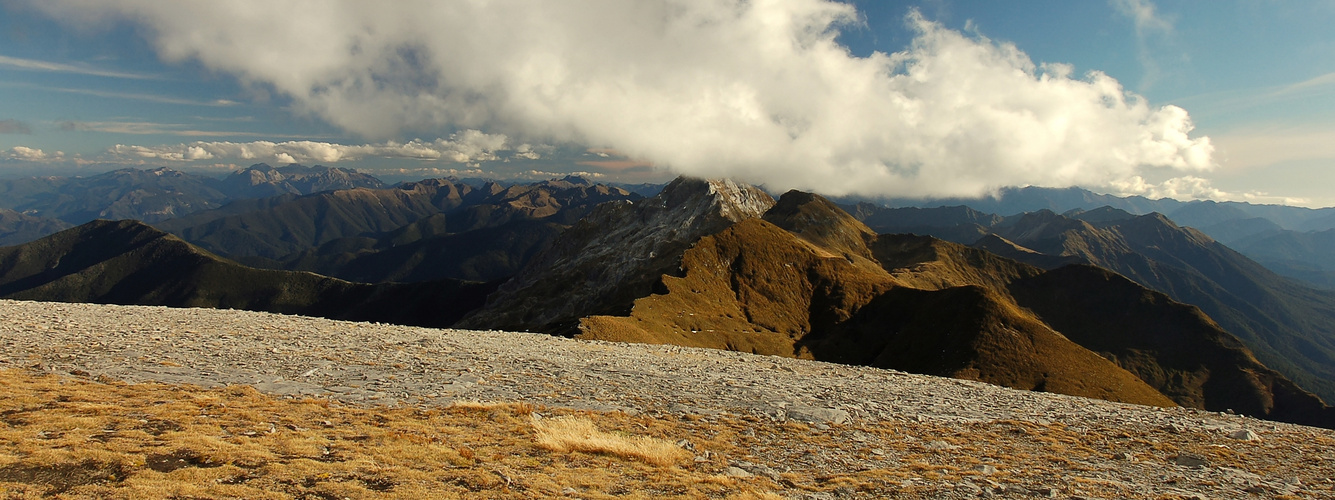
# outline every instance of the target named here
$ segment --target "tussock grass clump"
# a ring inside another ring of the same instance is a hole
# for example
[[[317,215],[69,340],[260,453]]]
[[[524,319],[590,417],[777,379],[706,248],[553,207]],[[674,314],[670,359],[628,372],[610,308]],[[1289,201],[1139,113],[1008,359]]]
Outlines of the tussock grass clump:
[[[612,455],[637,459],[653,465],[669,466],[691,456],[686,450],[666,440],[645,436],[629,436],[603,432],[588,418],[579,415],[545,419],[533,419],[532,424],[537,432],[537,443],[542,448],[558,452],[579,452]]]

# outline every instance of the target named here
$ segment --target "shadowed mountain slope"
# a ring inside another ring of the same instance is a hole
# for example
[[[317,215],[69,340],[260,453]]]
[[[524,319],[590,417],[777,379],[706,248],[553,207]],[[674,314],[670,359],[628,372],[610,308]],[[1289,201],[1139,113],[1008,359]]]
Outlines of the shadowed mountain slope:
[[[94,221],[24,245],[0,248],[0,297],[11,299],[243,309],[334,318],[435,326],[448,326],[465,312],[480,305],[490,286],[456,280],[404,285],[369,285],[349,282],[308,273],[252,269],[207,253],[177,238],[135,221]]]
[[[875,366],[980,380],[1007,386],[1149,404],[1171,404],[1169,400],[1126,371],[1070,341],[978,286],[929,291],[904,287],[872,259],[864,238],[875,238],[869,230],[825,200],[805,193],[789,192],[761,219],[748,219],[702,239],[685,252],[681,260],[682,276],[663,275],[654,293],[638,299],[628,316],[594,316],[581,321],[581,338],[661,343],[736,350]],[[788,225],[792,229],[776,226],[771,220]]]
[[[426,237],[399,244],[386,243],[402,237],[402,231],[396,231],[380,239],[368,238],[346,238],[332,241],[316,249],[290,257],[284,262],[261,266],[314,272],[358,282],[414,282],[453,278],[475,281],[489,281],[512,276],[540,251],[549,246],[568,226],[542,220],[519,220],[492,227],[484,227],[461,233]],[[413,224],[415,230],[421,225]]]
[[[1158,213],[1096,227],[1045,211],[1026,215],[1012,226],[997,228],[996,233],[1022,246],[1050,255],[1072,257],[1117,272],[1149,288],[1163,292],[1175,300],[1196,305],[1228,331],[1242,339],[1263,362],[1327,399],[1335,397],[1335,293],[1312,289],[1282,277],[1192,228],[1182,228]]]
[[[1335,398],[1335,292],[1317,290],[1285,278],[1193,229],[1180,227],[1158,213],[1135,217],[1121,210],[1108,208],[1085,211],[1075,210],[1064,216],[1045,210],[1004,218],[986,229],[987,236],[965,243],[1050,270],[1073,262],[1089,263],[1120,273],[1142,285],[1164,293],[1178,301],[1198,306],[1227,331],[1241,338],[1264,363],[1328,400]],[[961,216],[959,208],[921,209],[916,220],[958,226],[925,228],[924,233],[955,241],[962,227],[974,233],[978,216]],[[911,213],[903,210],[860,205],[859,214]],[[1255,207],[1234,207],[1241,210]]]
[[[320,193],[292,198],[286,196],[271,204],[245,203],[257,210],[241,211],[234,208],[223,208],[222,214],[202,213],[160,225],[164,229],[210,251],[231,257],[251,256],[275,259],[324,244],[339,238],[377,234],[401,227],[429,215],[455,208],[465,203],[465,198],[482,196],[471,187],[444,180],[428,180],[387,189],[371,189],[361,188]]]
[[[161,228],[211,251],[253,265],[383,281],[414,274],[410,264],[395,270],[386,263],[371,264],[385,273],[378,275],[346,267],[354,260],[392,247],[472,230],[502,226],[510,222],[546,219],[555,224],[572,224],[600,202],[636,197],[622,189],[563,180],[505,187],[491,182],[478,188],[449,179],[430,179],[386,189],[350,189],[297,197],[288,196],[244,202],[160,224]],[[423,243],[417,254],[409,255],[398,249],[393,257],[422,262],[428,254],[442,255],[448,242],[438,240],[433,244]],[[499,260],[518,261],[515,253],[530,254],[535,248],[518,248]],[[518,234],[509,237],[539,245],[546,239]],[[440,276],[444,269],[463,264],[454,260],[426,273]],[[490,280],[514,272],[513,266],[481,277]]]
[[[683,253],[680,272],[662,275],[652,293],[637,299],[628,315],[594,315],[581,320],[581,338],[675,344],[801,357],[981,380],[1002,385],[1118,400],[1180,404],[1219,411],[1230,409],[1262,417],[1328,427],[1335,423],[1322,401],[1256,360],[1248,349],[1199,311],[1106,271],[1083,265],[1048,271],[958,244],[912,235],[877,235],[819,197],[790,191],[760,219],[745,220],[701,240]],[[1110,312],[1134,311],[1134,318],[1111,317]]]
[[[621,189],[593,184],[581,179],[569,178],[520,186],[502,187],[493,183],[482,186],[483,195],[466,197],[464,204],[447,211],[430,215],[388,232],[336,239],[278,260],[241,257],[241,262],[260,267],[308,271],[362,282],[405,281],[423,281],[444,278],[490,281],[513,275],[540,250],[549,246],[559,233],[603,202],[639,198]]]
[[[1009,289],[1019,304],[1031,310],[1070,339],[1112,360],[1176,401],[1188,406],[1232,410],[1248,415],[1324,427],[1335,427],[1335,411],[1276,371],[1264,366],[1241,341],[1226,332],[1196,307],[1174,302],[1165,295],[1139,286],[1122,276],[1093,266],[1072,265],[1014,282]]]
[[[1260,363],[1246,346],[1195,307],[1180,303],[1107,270],[1085,265],[1070,265],[1046,271],[977,249],[932,238],[907,235],[881,235],[874,247],[876,257],[899,280],[916,287],[934,289],[976,284],[1010,300],[1072,341],[1111,360],[1182,405],[1219,411],[1232,410],[1266,418],[1326,427],[1335,426],[1335,416],[1318,397],[1302,389],[1286,377]]]

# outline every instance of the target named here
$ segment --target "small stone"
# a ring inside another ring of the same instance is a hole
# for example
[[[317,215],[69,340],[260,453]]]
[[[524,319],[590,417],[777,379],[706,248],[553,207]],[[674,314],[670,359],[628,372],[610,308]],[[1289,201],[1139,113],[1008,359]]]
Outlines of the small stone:
[[[1190,467],[1205,467],[1209,466],[1209,462],[1205,458],[1198,455],[1184,453],[1178,455],[1174,461],[1178,465]]]
[[[1262,439],[1256,433],[1248,429],[1242,429],[1229,434],[1229,437],[1236,440],[1245,441],[1259,441]]]
[[[820,423],[842,424],[848,420],[849,414],[845,411],[837,409],[827,408],[818,408],[795,405],[787,408],[786,413],[788,419],[800,422],[813,424]]]
[[[1125,452],[1118,452],[1112,455],[1113,460],[1130,460],[1131,456]]]
[[[734,466],[729,466],[723,473],[724,476],[731,477],[744,478],[751,477],[754,475],[749,472],[741,468]]]
[[[971,469],[975,471],[986,475],[990,475],[996,473],[997,469],[991,465],[984,464],[980,465],[976,465]]]
[[[939,440],[934,440],[929,442],[925,446],[925,448],[935,450],[952,450],[958,447],[945,441]]]

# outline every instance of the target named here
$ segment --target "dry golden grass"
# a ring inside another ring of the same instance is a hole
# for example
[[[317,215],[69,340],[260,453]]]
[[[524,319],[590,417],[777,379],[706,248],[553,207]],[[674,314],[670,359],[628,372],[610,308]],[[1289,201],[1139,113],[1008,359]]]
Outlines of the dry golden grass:
[[[354,407],[324,400],[283,400],[261,394],[249,387],[206,389],[149,383],[130,384],[0,370],[0,498],[34,498],[55,495],[71,498],[531,498],[568,497],[572,489],[582,498],[693,498],[764,494],[769,488],[748,482],[720,483],[711,479],[718,463],[681,463],[692,455],[670,443],[691,436],[667,422],[617,413],[601,414],[543,409],[545,423],[582,422],[609,430],[583,434],[596,438],[587,443],[568,439],[579,434],[532,422],[535,406],[521,402],[464,402],[438,409]],[[540,440],[539,426],[572,443],[560,452]]]
[[[603,432],[589,418],[580,416],[568,416],[558,418],[534,419],[532,423],[537,432],[537,444],[542,448],[563,453],[573,451],[591,453],[607,454],[638,459],[650,464],[665,466],[676,464],[690,457],[688,452],[675,444],[662,439],[642,436],[628,436]]]
[[[1094,477],[1108,462],[1131,468],[1128,479],[1159,471],[1180,453],[1198,454],[1214,463],[1269,477],[1299,477],[1319,494],[1332,494],[1329,463],[1320,459],[1335,442],[1335,434],[1322,430],[1264,433],[1261,443],[1240,443],[1220,433],[1166,431],[1156,426],[1082,427],[1008,420],[968,423],[882,421],[824,427],[739,415],[661,417],[539,408],[523,402],[463,402],[435,409],[354,407],[323,400],[282,400],[245,387],[212,389],[53,376],[18,370],[0,370],[0,498],[344,498],[658,498],[777,499],[779,493],[823,492],[881,498],[937,498],[950,485],[968,481],[1051,486],[1068,495],[1108,498],[1135,496],[1120,483]],[[769,465],[779,476],[730,477],[722,472],[740,461]],[[998,471],[986,476],[973,468],[983,464],[995,465]],[[1136,459],[1109,462],[1118,452]],[[689,440],[689,453],[672,443]]]

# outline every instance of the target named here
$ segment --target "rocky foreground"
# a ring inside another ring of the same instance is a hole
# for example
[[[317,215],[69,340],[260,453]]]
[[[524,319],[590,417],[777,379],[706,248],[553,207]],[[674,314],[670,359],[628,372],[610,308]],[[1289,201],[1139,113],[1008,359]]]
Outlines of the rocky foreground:
[[[325,398],[366,406],[440,407],[455,401],[517,401],[548,408],[610,412],[683,423],[680,444],[696,457],[680,467],[729,481],[755,482],[787,498],[887,497],[970,498],[982,496],[1078,498],[1335,498],[1335,431],[1178,408],[1165,409],[1014,390],[974,382],[913,375],[895,371],[682,347],[578,341],[535,334],[428,329],[237,311],[0,301],[0,368],[28,368],[72,376],[215,386],[245,384],[274,396]],[[715,447],[723,434],[727,447]],[[583,496],[569,487],[564,494]]]

